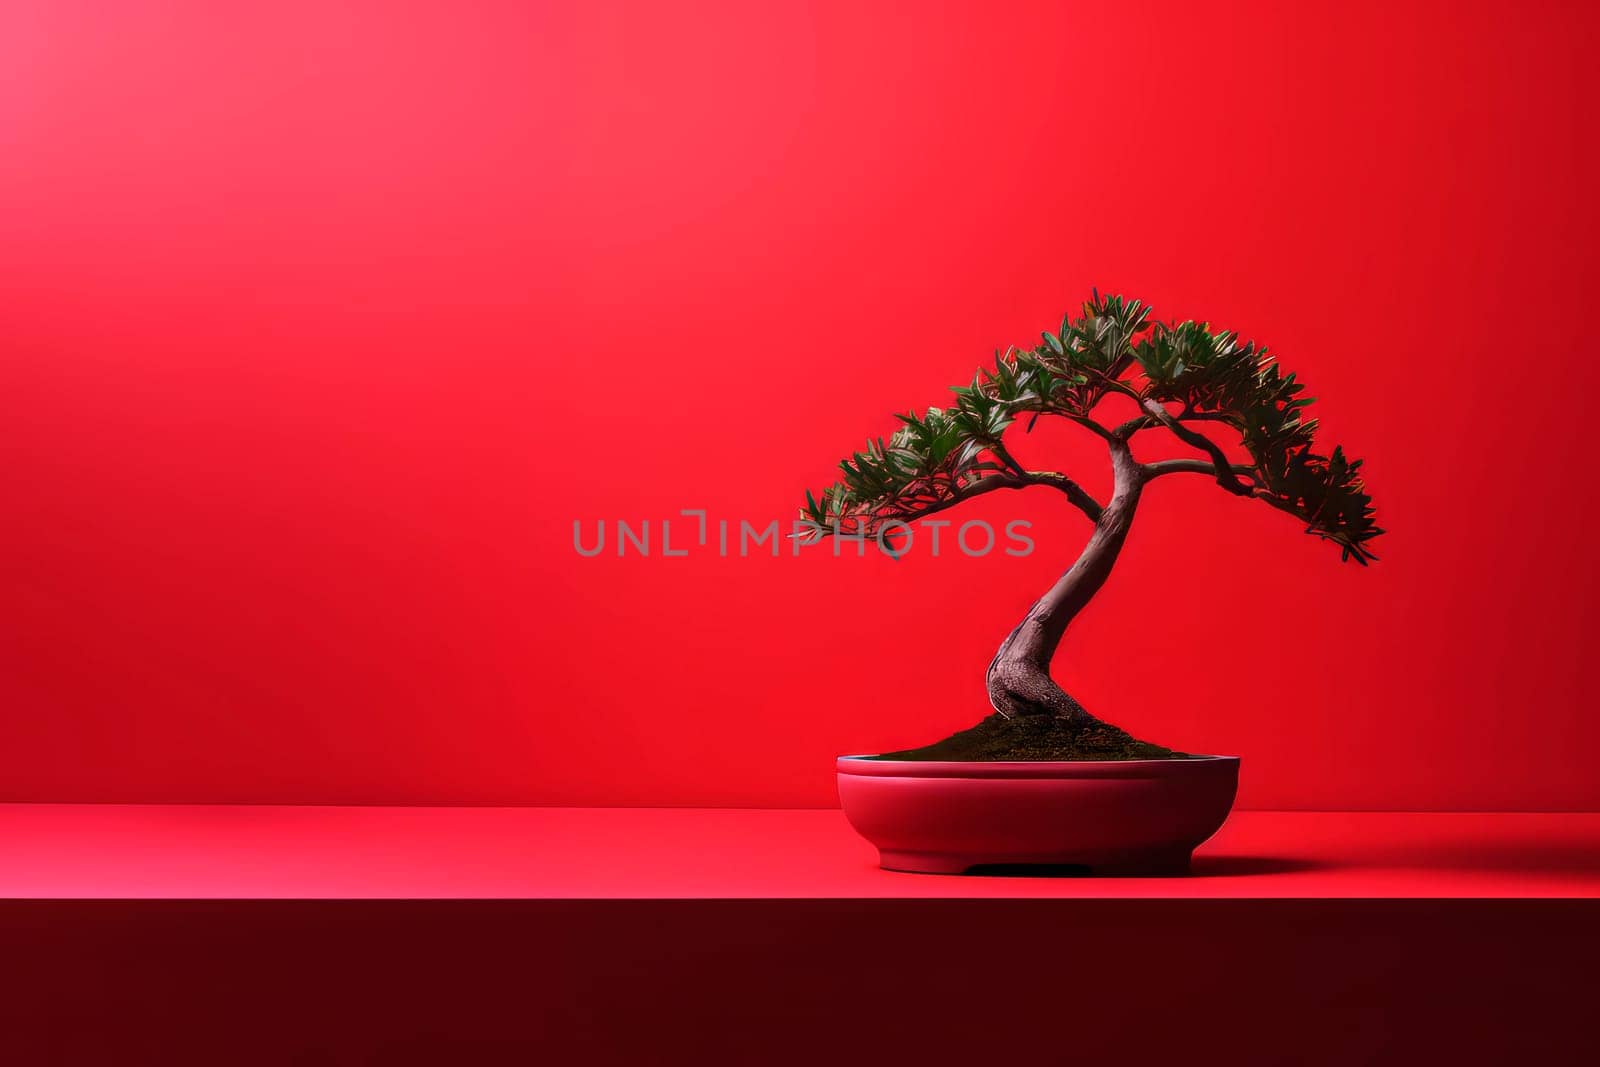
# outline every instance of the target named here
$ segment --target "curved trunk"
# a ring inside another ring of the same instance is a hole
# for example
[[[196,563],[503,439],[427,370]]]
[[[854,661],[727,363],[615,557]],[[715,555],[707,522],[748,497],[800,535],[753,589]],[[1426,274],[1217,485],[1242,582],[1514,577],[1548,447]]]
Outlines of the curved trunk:
[[[1084,608],[1108,577],[1124,543],[1143,488],[1144,474],[1124,441],[1112,445],[1112,459],[1115,481],[1113,496],[1103,512],[1090,539],[1077,560],[1035,604],[1005,640],[987,672],[987,690],[994,709],[1006,717],[1049,714],[1072,719],[1097,721],[1051,679],[1047,668],[1071,620]]]

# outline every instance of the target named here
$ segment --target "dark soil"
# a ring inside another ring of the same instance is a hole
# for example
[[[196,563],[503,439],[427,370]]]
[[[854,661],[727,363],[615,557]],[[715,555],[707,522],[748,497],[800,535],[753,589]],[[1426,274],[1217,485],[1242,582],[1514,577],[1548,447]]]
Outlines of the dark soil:
[[[1008,719],[994,713],[973,727],[923,747],[882,754],[877,759],[913,761],[1054,761],[1185,759],[1187,754],[1136,739],[1117,727],[1095,720],[1076,722],[1050,715],[1027,715]]]

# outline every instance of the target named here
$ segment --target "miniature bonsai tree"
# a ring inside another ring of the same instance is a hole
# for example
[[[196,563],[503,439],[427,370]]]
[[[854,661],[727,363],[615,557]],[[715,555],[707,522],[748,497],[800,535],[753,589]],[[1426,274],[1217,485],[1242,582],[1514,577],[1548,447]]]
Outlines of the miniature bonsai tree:
[[[1037,600],[1003,642],[987,670],[986,686],[995,713],[973,728],[923,748],[885,754],[887,758],[972,760],[1168,758],[1183,754],[1142,741],[1092,715],[1052,679],[1048,668],[1066,630],[1111,574],[1147,483],[1172,474],[1199,474],[1213,479],[1222,491],[1279,508],[1362,566],[1376,558],[1368,546],[1382,532],[1360,475],[1361,461],[1348,459],[1337,445],[1325,456],[1314,445],[1316,422],[1304,411],[1312,402],[1292,373],[1283,373],[1266,349],[1200,322],[1156,322],[1143,302],[1098,293],[1032,349],[1009,348],[967,385],[955,388],[955,405],[895,416],[904,424],[887,441],[878,438],[840,464],[842,478],[818,495],[809,492],[801,515],[807,543],[829,536],[875,537],[983,494],[1043,486],[1059,491],[1093,523],[1093,534],[1073,565]],[[1115,485],[1103,504],[1065,473],[1024,469],[1004,444],[1007,431],[1021,419],[1028,431],[1045,416],[1067,419],[1104,439]],[[1140,463],[1133,440],[1144,433],[1170,435],[1200,456]],[[1249,462],[1232,463],[1214,435],[1230,433]],[[1130,417],[1112,424],[1098,412],[1119,402]]]

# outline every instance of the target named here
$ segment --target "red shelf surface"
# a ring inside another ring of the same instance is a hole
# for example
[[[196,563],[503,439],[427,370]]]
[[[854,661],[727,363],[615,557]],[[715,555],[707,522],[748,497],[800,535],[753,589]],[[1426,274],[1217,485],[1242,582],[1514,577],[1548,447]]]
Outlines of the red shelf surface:
[[[764,810],[0,805],[0,1024],[6,1055],[20,1063],[436,1064],[440,1063],[753,1064],[1009,1062],[1227,1062],[1313,1065],[1594,1063],[1592,960],[1600,950],[1600,814],[1457,814],[1240,812],[1197,854],[1192,878],[1144,879],[922,876],[877,870],[874,852],[834,810]]]
[[[769,810],[66,805],[0,805],[0,897],[46,899],[550,899],[1031,898],[1547,898],[1600,896],[1600,813],[1239,812],[1197,853],[1191,878],[1143,879],[925,876],[879,871],[873,851],[834,810]]]

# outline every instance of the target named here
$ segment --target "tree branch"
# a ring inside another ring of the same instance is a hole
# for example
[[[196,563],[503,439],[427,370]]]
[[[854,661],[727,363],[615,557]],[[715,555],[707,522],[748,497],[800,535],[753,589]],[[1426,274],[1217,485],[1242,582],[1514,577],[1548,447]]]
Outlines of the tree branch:
[[[1227,491],[1236,495],[1251,495],[1250,487],[1241,482],[1235,474],[1232,465],[1218,445],[1202,434],[1184,426],[1155,399],[1145,399],[1142,405],[1152,419],[1164,426],[1186,444],[1206,452],[1211,456],[1213,471],[1218,484]]]
[[[1114,432],[1090,417],[1060,412],[1061,416],[1089,429],[1108,442],[1116,442]]]
[[[1047,485],[1059,490],[1093,522],[1099,522],[1103,509],[1097,500],[1069,477],[1055,472],[1026,472],[1027,484]]]
[[[1127,440],[1135,433],[1160,424],[1152,415],[1141,415],[1116,426],[1111,432],[1120,439]],[[1190,412],[1176,416],[1169,416],[1179,423],[1204,421],[1225,422],[1230,418],[1227,414],[1220,412]]]
[[[1154,478],[1175,473],[1197,473],[1215,477],[1217,468],[1210,461],[1194,459],[1172,459],[1149,463],[1142,466],[1146,479]],[[1231,464],[1230,469],[1234,475],[1251,477],[1253,482],[1253,468],[1244,464]]]
[[[954,490],[949,497],[929,504],[889,514],[877,515],[872,517],[886,520],[911,521],[948,509],[975,497],[1001,489],[1019,489],[1037,485],[1054,488],[1061,492],[1092,521],[1098,522],[1103,510],[1098,502],[1069,477],[1056,472],[1024,471],[1021,475],[1012,473],[995,474]]]

